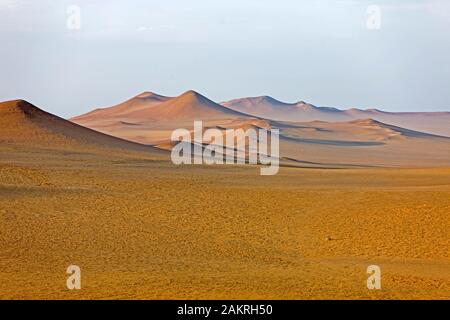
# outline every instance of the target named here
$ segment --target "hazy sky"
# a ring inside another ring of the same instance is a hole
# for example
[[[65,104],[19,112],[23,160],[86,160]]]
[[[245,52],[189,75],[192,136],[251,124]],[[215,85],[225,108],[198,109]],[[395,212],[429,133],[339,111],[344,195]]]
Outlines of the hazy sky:
[[[117,104],[146,90],[173,96],[193,88],[217,102],[245,96],[270,95],[287,103],[302,100],[321,106],[376,108],[393,111],[450,111],[450,0],[440,0],[194,0],[0,0],[0,100],[23,98],[50,112],[66,117],[86,112],[93,108]],[[80,8],[80,29],[77,29],[77,12],[69,9],[72,4]],[[377,15],[377,7],[381,13],[381,21]]]

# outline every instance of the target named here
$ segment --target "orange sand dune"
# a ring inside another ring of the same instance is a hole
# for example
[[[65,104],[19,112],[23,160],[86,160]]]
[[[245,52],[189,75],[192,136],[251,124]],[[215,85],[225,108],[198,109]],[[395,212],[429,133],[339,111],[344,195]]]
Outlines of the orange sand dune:
[[[163,102],[171,100],[172,98],[160,95],[150,92],[144,92],[135,97],[113,107],[103,108],[96,109],[83,115],[72,118],[71,120],[75,122],[80,122],[94,120],[100,118],[104,120],[120,118],[129,119],[137,119],[141,120],[146,118],[146,110]]]
[[[195,91],[188,91],[178,97],[170,98],[148,93],[144,93],[116,106],[93,111],[84,115],[79,116],[69,119],[74,123],[114,136],[140,143],[153,145],[162,143],[169,139],[172,131],[177,128],[191,128],[194,120],[206,121],[208,126],[221,125],[231,122],[250,119],[257,120],[256,118],[231,110],[213,102]]]
[[[62,148],[70,150],[77,149],[103,150],[108,149],[124,150],[124,152],[133,151],[138,151],[156,155],[166,155],[158,149],[106,135],[63,119],[46,112],[23,100],[17,100],[0,103],[0,142],[8,145],[26,144],[33,147],[41,147]]]
[[[250,118],[249,116],[226,108],[212,101],[200,94],[192,90],[186,92],[179,96],[174,98],[163,97],[152,93],[144,93],[135,97],[128,101],[114,107],[97,110],[71,119],[70,120],[81,124],[86,123],[92,123],[98,121],[108,121],[114,119],[119,119],[132,122],[159,121],[177,121],[184,120],[188,121],[197,120],[239,118],[237,117]]]

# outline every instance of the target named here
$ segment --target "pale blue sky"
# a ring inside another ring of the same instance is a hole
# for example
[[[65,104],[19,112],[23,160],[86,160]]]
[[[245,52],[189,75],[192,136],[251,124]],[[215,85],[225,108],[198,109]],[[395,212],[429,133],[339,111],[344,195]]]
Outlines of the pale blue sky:
[[[193,88],[218,102],[245,96],[269,95],[286,102],[304,100],[320,106],[376,108],[392,111],[450,111],[450,1],[446,0],[226,0],[107,0],[0,0],[0,100],[24,98],[49,111],[65,117],[83,113],[97,107],[113,105],[144,91],[152,91],[166,95],[176,95]],[[67,7],[73,3],[81,8],[81,30],[67,29]],[[381,30],[369,30],[366,25],[368,17],[366,11],[369,5],[378,5],[381,9]]]

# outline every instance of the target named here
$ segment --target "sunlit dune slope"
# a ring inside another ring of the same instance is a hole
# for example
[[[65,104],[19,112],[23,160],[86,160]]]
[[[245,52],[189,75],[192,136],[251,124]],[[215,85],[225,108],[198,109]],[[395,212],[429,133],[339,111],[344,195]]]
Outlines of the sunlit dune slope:
[[[164,155],[164,153],[157,149],[100,133],[73,123],[46,112],[23,100],[16,100],[0,103],[0,143],[15,145],[27,145],[31,147],[37,147],[60,148],[74,150],[89,149],[90,151],[112,149],[127,151],[136,151],[148,153],[152,153],[156,155]]]
[[[143,93],[123,103],[113,107],[95,110],[86,114],[69,119],[79,124],[88,124],[95,125],[96,122],[102,122],[114,120],[135,121],[139,122],[154,121],[179,121],[184,120],[188,121],[197,120],[223,119],[243,117],[244,118],[252,118],[247,115],[227,108],[216,103],[202,95],[192,90],[184,93],[178,97],[172,98],[162,96],[151,93]]]

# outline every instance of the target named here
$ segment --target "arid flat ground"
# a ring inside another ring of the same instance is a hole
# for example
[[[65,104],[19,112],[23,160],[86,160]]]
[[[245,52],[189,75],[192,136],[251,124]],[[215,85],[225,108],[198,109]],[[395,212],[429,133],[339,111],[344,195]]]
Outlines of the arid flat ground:
[[[0,299],[276,299],[450,299],[450,168],[426,169],[316,169],[282,168],[277,176],[260,176],[258,167],[238,167],[174,166],[168,161],[141,155],[99,154],[26,148],[2,145],[0,155]],[[66,287],[66,268],[73,263],[81,267],[82,290],[69,291]],[[380,265],[382,274],[382,290],[368,290],[366,268],[372,264]]]

